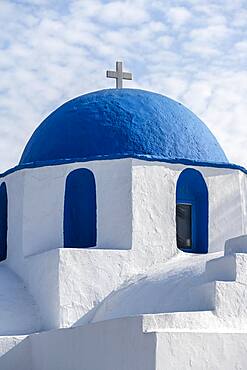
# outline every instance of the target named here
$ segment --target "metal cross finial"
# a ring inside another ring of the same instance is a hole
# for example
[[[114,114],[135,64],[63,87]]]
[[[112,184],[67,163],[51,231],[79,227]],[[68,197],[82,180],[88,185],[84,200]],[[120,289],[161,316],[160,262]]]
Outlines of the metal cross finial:
[[[123,72],[122,63],[122,62],[117,61],[116,64],[116,71],[107,71],[106,73],[106,77],[109,78],[115,78],[116,80],[116,87],[117,89],[121,89],[123,86],[123,79],[128,80],[132,80],[132,74],[127,72]]]

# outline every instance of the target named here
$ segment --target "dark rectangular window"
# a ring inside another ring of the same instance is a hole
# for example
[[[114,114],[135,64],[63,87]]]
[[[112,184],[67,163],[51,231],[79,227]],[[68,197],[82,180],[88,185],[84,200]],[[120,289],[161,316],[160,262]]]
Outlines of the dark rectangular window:
[[[182,203],[176,205],[176,222],[177,240],[177,244],[178,248],[183,249],[188,249],[192,248],[192,205],[190,204],[182,204]]]

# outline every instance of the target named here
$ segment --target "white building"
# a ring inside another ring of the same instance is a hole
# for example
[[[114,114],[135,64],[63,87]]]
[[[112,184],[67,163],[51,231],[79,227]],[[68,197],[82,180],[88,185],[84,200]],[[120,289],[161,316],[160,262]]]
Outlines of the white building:
[[[223,151],[213,135],[195,115],[180,104],[163,96],[146,91],[131,89],[110,89],[85,95],[66,103],[50,115],[36,130],[27,145],[18,166],[0,176],[0,369],[37,370],[88,370],[245,369],[247,345],[247,236],[247,178],[245,169],[229,163]]]

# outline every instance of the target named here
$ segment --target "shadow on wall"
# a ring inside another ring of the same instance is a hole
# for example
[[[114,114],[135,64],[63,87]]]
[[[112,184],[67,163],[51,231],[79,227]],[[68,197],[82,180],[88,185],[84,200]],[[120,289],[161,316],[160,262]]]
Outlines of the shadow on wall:
[[[11,369],[26,370],[32,370],[33,368],[32,360],[31,355],[31,343],[30,338],[31,337],[27,336],[12,348],[8,351],[1,357],[0,358],[0,369],[11,370]]]
[[[177,243],[178,248],[185,252],[202,253],[208,253],[208,189],[202,175],[199,171],[190,168],[183,170],[178,179],[176,191],[176,221]]]

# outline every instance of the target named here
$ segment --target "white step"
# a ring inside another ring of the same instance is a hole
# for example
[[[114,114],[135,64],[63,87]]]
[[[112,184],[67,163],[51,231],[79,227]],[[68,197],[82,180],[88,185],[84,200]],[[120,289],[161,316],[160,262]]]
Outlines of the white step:
[[[235,281],[239,283],[247,284],[247,254],[243,253],[236,253],[234,254],[225,256],[211,260],[206,263],[206,272],[208,281],[218,280],[219,281]]]
[[[209,332],[234,331],[247,332],[247,317],[244,306],[240,303],[239,308],[237,302],[231,306],[230,300],[228,305],[225,305],[226,301],[226,295],[220,289],[222,295],[220,298],[218,293],[218,303],[219,305],[216,310],[208,311],[175,312],[171,313],[143,315],[143,333],[171,331],[204,331]],[[221,300],[224,295],[223,301]]]
[[[189,330],[193,331],[198,330],[208,330],[214,328],[216,324],[217,318],[214,311],[194,311],[192,312],[177,312],[161,314],[155,314],[143,315],[143,332],[147,333],[149,332],[153,332],[174,330],[178,331]]]
[[[234,281],[236,277],[236,268],[235,255],[228,255],[230,256],[225,256],[217,258],[211,260],[206,263],[206,272],[208,281],[213,281],[217,280],[224,281]]]
[[[215,308],[216,314],[222,319],[220,320],[225,320],[230,321],[234,319],[244,319],[247,326],[247,286],[244,284],[236,282],[221,282],[217,281],[215,284]]]
[[[239,283],[246,284],[247,284],[247,254],[243,253],[238,253],[234,255],[235,259],[236,271],[235,281]]]
[[[231,255],[235,253],[247,253],[247,235],[241,235],[241,236],[230,239],[226,241],[225,246],[225,255]]]

